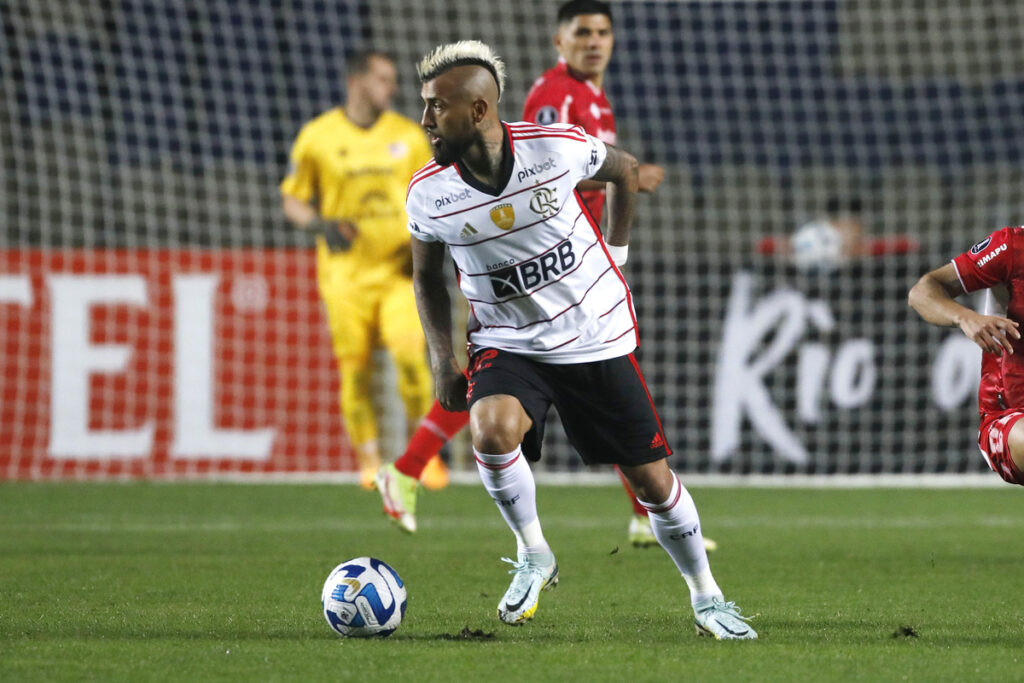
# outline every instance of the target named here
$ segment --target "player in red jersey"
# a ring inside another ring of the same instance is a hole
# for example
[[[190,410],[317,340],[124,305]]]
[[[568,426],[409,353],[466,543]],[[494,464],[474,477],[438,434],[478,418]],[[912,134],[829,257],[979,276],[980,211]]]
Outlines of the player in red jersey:
[[[1024,423],[1019,422],[1024,415],[1024,348],[1018,323],[1024,319],[1024,227],[1008,227],[993,233],[947,264],[924,275],[909,291],[909,303],[927,322],[940,326],[956,326],[983,350],[979,394],[980,427],[978,445],[989,466],[1007,482],[1024,485]],[[955,301],[957,296],[986,288],[984,312],[980,313]]]
[[[562,5],[557,13],[558,30],[553,40],[559,55],[558,63],[535,82],[524,104],[523,120],[545,125],[560,123],[579,125],[587,133],[608,144],[617,142],[614,114],[603,90],[603,79],[614,45],[611,9],[607,3],[596,0],[571,0]],[[392,464],[381,469],[378,484],[385,512],[394,519],[400,528],[411,533],[415,531],[416,482],[422,480],[429,487],[427,464],[440,447],[468,424],[468,413],[450,413],[436,402],[410,441],[405,453]],[[657,545],[645,508],[637,501],[626,480],[621,478],[635,510],[629,526],[629,540],[636,546],[645,547]],[[605,203],[605,184],[594,181],[585,181],[578,185],[586,205],[596,222],[600,223]],[[652,164],[639,164],[639,191],[651,193],[656,189],[664,177],[664,169]],[[711,539],[704,539],[708,549],[715,549],[716,543]]]
[[[571,0],[561,6],[557,14],[558,30],[553,40],[559,55],[558,63],[535,81],[526,99],[522,119],[540,124],[568,123],[580,126],[587,133],[609,144],[617,144],[616,124],[612,109],[603,89],[603,79],[614,45],[611,9],[607,3],[596,0]],[[585,202],[596,222],[601,222],[605,200],[605,185],[587,180],[579,186]],[[664,178],[664,170],[657,165],[641,163],[638,169],[640,192],[653,193]]]

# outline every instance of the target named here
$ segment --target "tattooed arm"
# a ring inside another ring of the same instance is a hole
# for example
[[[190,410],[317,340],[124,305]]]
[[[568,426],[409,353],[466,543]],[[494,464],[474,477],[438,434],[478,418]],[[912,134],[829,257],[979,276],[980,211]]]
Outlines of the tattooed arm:
[[[466,410],[466,380],[453,353],[452,344],[452,328],[450,300],[443,274],[446,247],[440,242],[426,242],[412,238],[413,285],[418,312],[426,336],[431,369],[434,379],[436,396],[444,410],[455,411]]]
[[[607,144],[607,155],[603,164],[592,179],[609,183],[607,199],[609,224],[606,240],[609,245],[619,247],[627,246],[635,212],[635,201],[638,188],[638,162],[631,154]]]

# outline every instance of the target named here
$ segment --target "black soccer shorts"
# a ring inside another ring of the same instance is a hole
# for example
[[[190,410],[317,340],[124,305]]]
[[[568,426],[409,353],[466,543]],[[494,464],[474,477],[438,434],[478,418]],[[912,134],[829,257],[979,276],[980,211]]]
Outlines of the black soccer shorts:
[[[671,455],[660,421],[637,362],[633,354],[600,361],[572,364],[550,364],[538,362],[517,354],[493,349],[480,349],[470,358],[468,398],[469,407],[484,397],[503,394],[516,397],[533,423],[523,440],[522,449],[528,459],[535,462],[540,459],[546,417],[551,404],[557,409],[569,441],[587,464],[613,464],[633,466],[655,461]]]

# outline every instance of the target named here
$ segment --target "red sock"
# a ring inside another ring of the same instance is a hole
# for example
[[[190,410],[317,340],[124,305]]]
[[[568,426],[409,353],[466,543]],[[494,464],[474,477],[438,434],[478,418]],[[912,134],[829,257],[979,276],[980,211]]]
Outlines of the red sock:
[[[428,462],[446,442],[456,435],[469,421],[469,412],[451,412],[444,410],[436,400],[428,414],[424,417],[411,439],[404,454],[394,462],[397,470],[406,475],[419,479]]]
[[[647,509],[643,507],[637,499],[625,477],[618,466],[615,466],[614,469],[619,476],[633,506],[634,514],[638,515],[647,516]]]

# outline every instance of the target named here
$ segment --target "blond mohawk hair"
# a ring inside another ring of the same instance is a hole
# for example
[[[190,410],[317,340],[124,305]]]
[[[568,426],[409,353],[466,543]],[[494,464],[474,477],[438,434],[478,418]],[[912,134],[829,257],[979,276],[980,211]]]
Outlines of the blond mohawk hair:
[[[454,43],[439,45],[421,59],[417,65],[417,69],[421,82],[428,82],[454,67],[469,65],[478,65],[488,70],[497,84],[499,101],[504,90],[505,82],[505,65],[502,59],[485,43],[475,40],[462,40]]]

